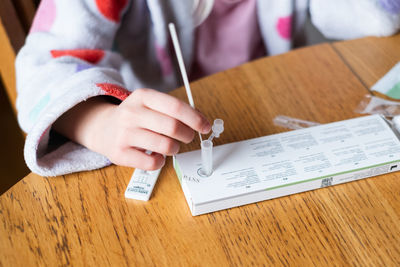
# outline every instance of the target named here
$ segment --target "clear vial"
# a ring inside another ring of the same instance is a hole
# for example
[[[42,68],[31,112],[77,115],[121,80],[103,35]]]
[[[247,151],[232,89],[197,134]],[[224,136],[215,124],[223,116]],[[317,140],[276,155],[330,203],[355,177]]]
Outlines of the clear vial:
[[[209,176],[212,174],[213,168],[213,160],[212,153],[213,145],[212,141],[208,140],[205,140],[201,142],[201,153],[202,163],[202,167],[200,170],[200,174],[204,176]]]

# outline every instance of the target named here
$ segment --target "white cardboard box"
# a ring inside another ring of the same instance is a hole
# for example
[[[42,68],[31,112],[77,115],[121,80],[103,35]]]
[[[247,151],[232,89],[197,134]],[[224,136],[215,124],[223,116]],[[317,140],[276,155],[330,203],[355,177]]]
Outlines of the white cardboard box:
[[[191,211],[193,215],[197,215],[297,193],[352,181],[396,171],[400,168],[400,141],[396,134],[382,116],[376,115],[371,115],[343,121],[241,141],[214,147],[213,152],[214,171],[210,177],[202,177],[197,173],[201,166],[201,151],[199,150],[178,154],[174,160],[174,167]]]

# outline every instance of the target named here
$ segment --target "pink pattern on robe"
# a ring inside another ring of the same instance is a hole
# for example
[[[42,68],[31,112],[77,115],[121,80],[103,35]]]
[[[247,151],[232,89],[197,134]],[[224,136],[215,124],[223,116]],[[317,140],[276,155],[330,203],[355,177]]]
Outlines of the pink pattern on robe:
[[[288,17],[280,17],[277,21],[276,28],[279,35],[284,39],[290,39],[291,37],[292,21],[292,17],[290,16],[286,16]]]
[[[30,33],[37,32],[45,32],[49,31],[53,24],[55,20],[56,16],[56,6],[54,0],[42,0],[39,6],[33,21],[30,31]]]

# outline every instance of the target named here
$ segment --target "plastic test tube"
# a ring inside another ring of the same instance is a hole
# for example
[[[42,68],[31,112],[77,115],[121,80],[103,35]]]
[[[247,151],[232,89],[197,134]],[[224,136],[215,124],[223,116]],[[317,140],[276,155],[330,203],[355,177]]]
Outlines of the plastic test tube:
[[[212,154],[213,146],[212,140],[215,136],[217,139],[224,130],[224,123],[222,119],[215,119],[212,128],[212,133],[207,140],[202,140],[201,143],[201,150],[202,166],[199,173],[202,176],[209,176],[212,174],[213,170],[213,152]]]
[[[213,160],[212,153],[213,145],[212,141],[208,140],[203,140],[201,143],[201,153],[202,163],[202,167],[200,170],[201,175],[208,176],[209,176],[212,174],[213,170]]]

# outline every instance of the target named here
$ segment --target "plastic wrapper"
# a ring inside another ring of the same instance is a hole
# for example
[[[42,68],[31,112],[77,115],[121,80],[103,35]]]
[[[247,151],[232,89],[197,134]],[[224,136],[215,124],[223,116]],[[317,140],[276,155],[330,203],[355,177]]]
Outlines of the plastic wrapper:
[[[374,96],[369,95],[365,95],[355,110],[357,113],[364,114],[378,114],[382,115],[386,117],[392,118],[395,116],[400,115],[400,102],[392,101],[381,98]]]
[[[273,119],[273,123],[278,126],[284,127],[289,129],[293,129],[293,130],[311,127],[315,126],[320,125],[320,123],[304,120],[287,116],[282,115],[278,115]]]

